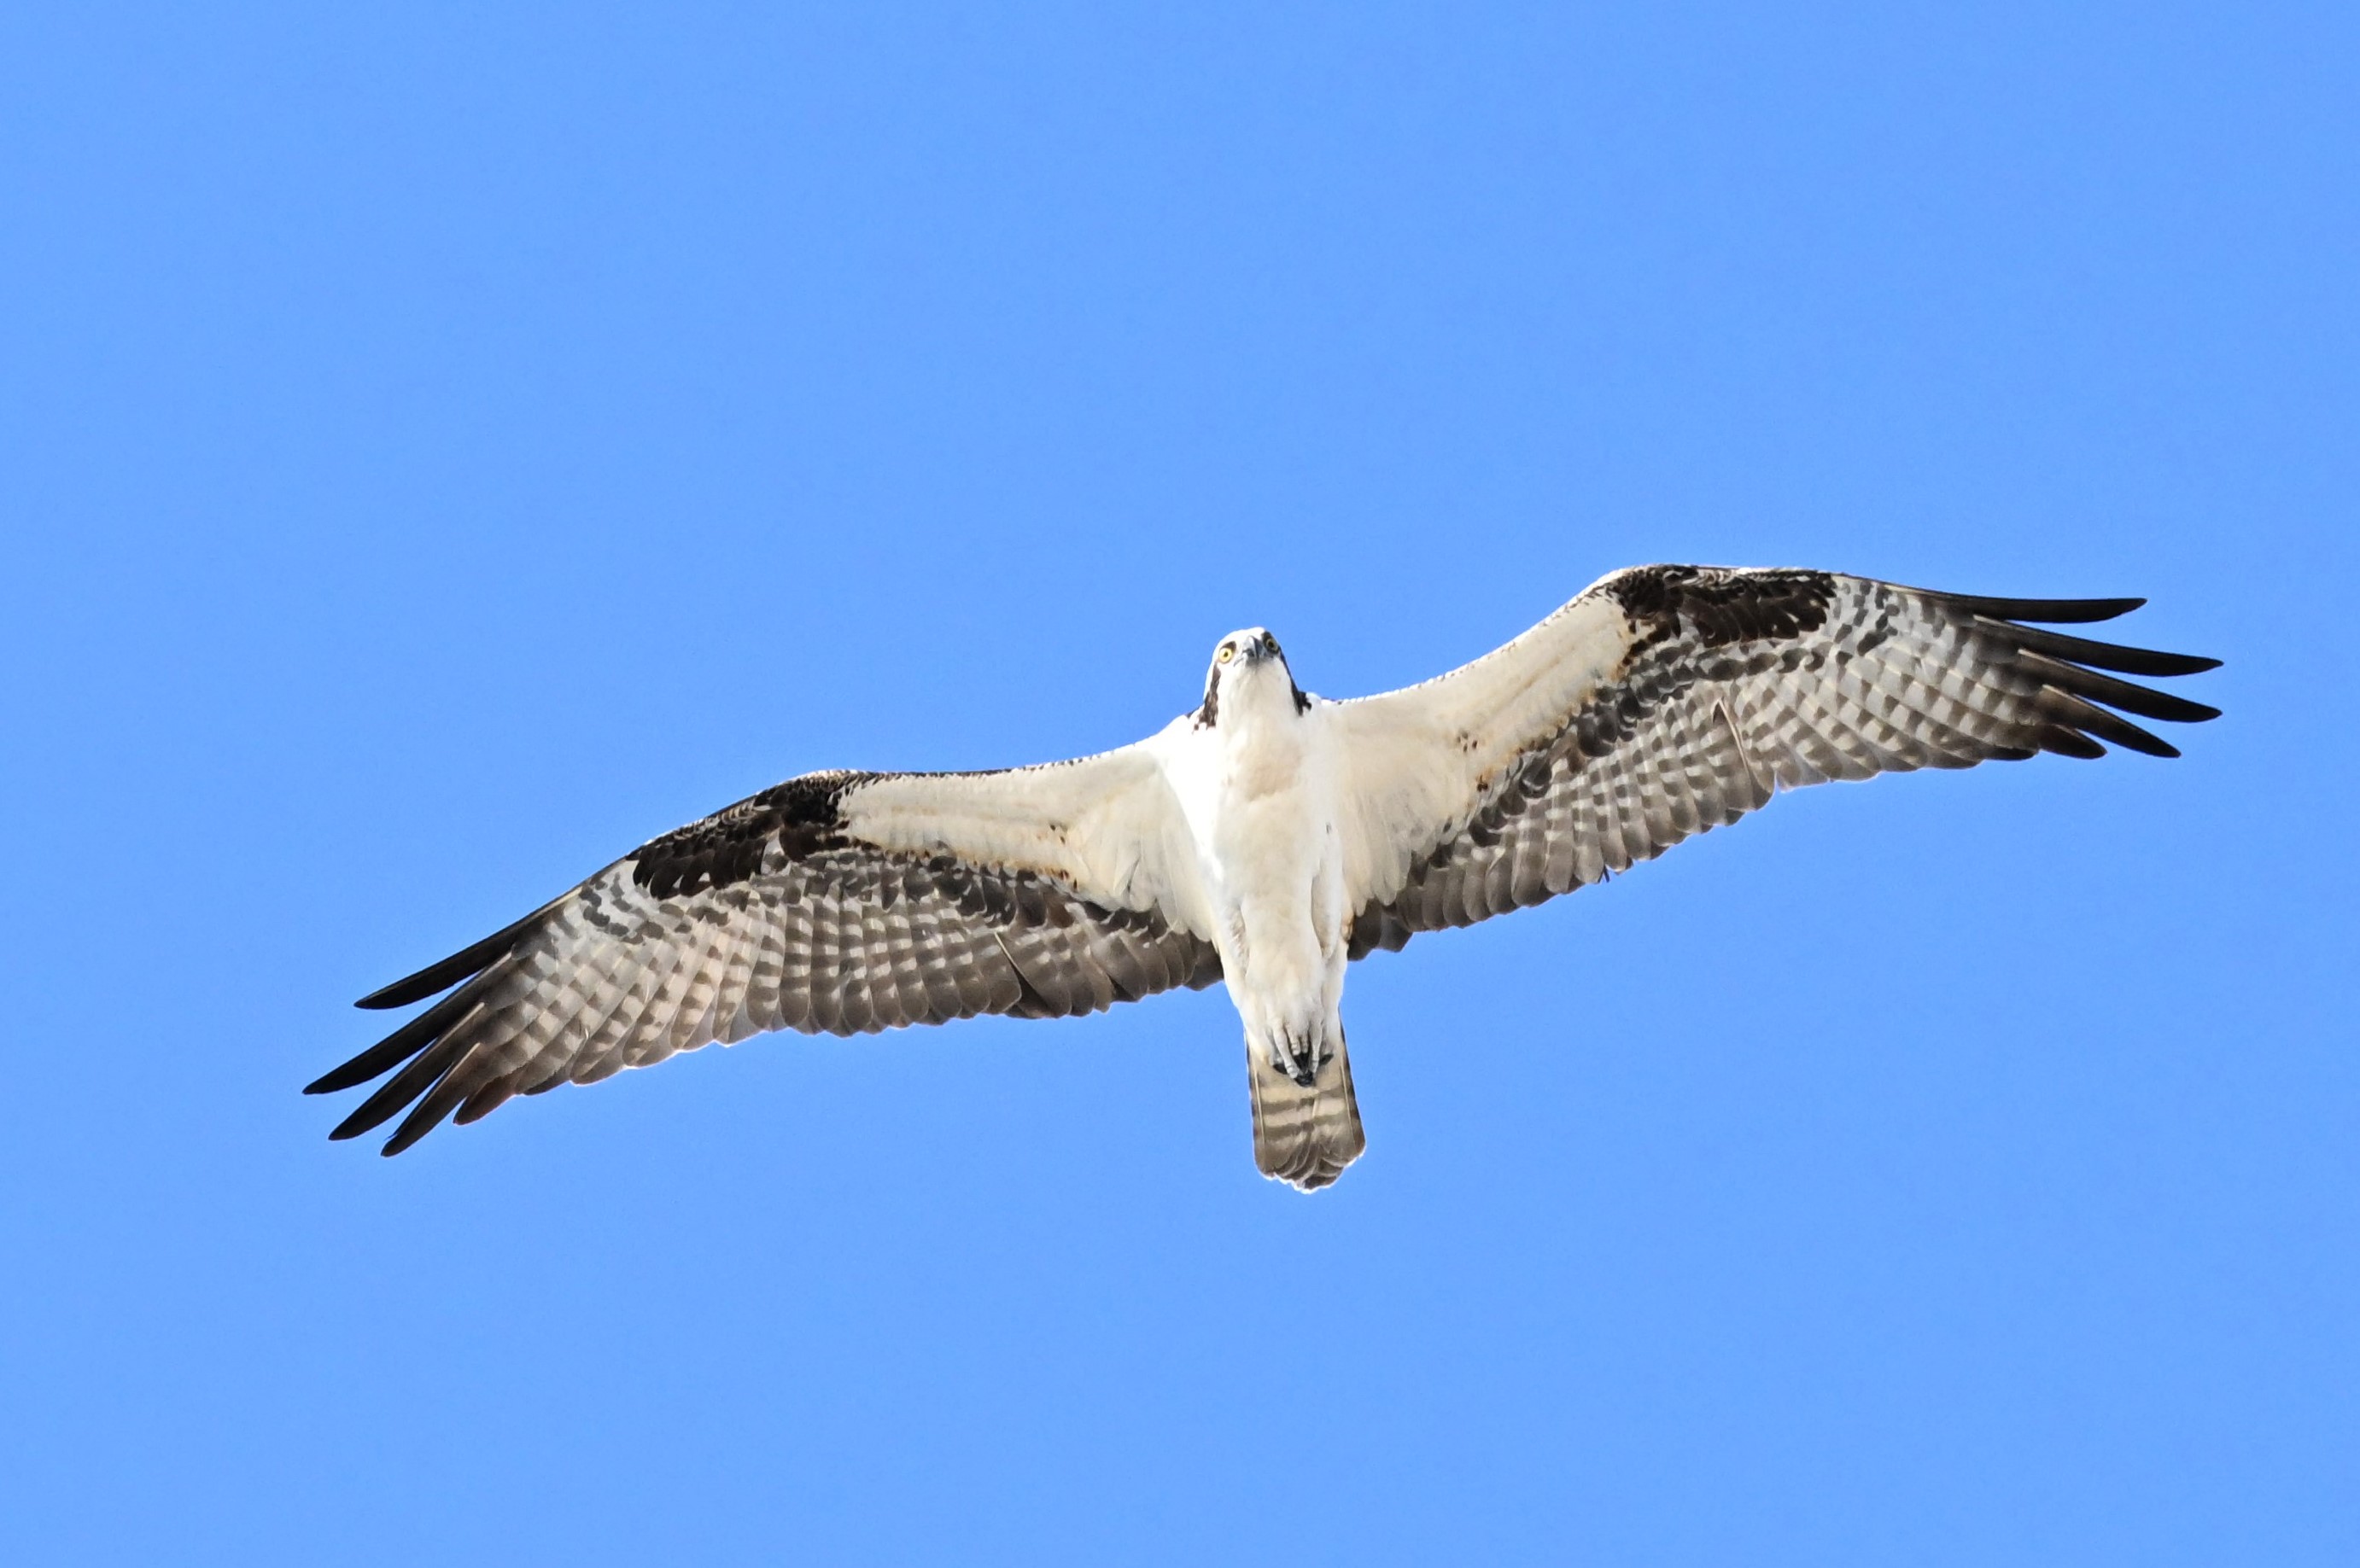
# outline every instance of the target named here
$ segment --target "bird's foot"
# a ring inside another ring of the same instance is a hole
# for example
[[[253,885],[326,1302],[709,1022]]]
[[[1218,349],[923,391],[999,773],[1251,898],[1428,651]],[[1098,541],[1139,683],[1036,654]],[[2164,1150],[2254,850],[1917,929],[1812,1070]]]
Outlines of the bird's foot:
[[[1319,1030],[1299,1032],[1283,1029],[1272,1031],[1270,1038],[1270,1058],[1273,1068],[1298,1085],[1308,1088],[1314,1084],[1320,1071],[1334,1055],[1334,1051]]]

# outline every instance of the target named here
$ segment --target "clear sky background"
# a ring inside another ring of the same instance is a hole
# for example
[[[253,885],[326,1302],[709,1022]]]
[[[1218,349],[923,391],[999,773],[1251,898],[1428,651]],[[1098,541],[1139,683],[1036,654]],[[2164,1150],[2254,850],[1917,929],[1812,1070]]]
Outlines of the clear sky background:
[[[12,848],[0,925],[0,1553],[12,1562],[2326,1563],[2360,1562],[2360,1063],[2354,1028],[2355,496],[2360,490],[2360,27],[2348,5],[14,7],[0,21],[0,799]],[[1346,696],[1418,680],[1505,640],[1608,569],[1654,560],[1818,565],[1980,593],[2152,596],[2124,637],[2229,661],[2180,689],[2228,710],[2174,762],[2057,760],[1807,791],[1599,889],[1357,965],[1346,997],[1371,1152],[1312,1199],[1255,1175],[1237,1021],[1218,990],[1054,1025],[992,1020],[855,1041],[775,1037],[514,1105],[391,1162],[324,1135],[349,1105],[297,1093],[383,1029],[350,999],[486,933],[644,838],[802,770],[1017,764],[1129,742],[1192,703],[1219,634],[1266,622],[1312,690]]]

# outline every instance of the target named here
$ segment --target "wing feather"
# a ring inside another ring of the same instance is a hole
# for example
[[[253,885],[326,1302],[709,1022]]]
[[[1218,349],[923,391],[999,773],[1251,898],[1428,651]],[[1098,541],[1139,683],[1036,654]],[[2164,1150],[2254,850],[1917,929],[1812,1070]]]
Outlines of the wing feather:
[[[1176,811],[1154,760],[1136,747],[1076,762],[989,775],[808,775],[653,841],[515,924],[364,999],[368,1007],[401,1006],[457,987],[380,1042],[316,1081],[308,1093],[341,1091],[391,1073],[332,1134],[349,1138],[403,1116],[385,1151],[399,1153],[448,1116],[472,1123],[512,1096],[602,1078],[706,1044],[781,1028],[848,1035],[998,1012],[1027,1017],[1074,1016],[1180,985],[1202,987],[1219,978],[1221,965],[1191,905],[1193,870],[1171,857]]]
[[[1764,805],[1776,790],[1923,768],[1954,768],[2049,752],[2092,758],[2112,745],[2166,757],[2178,751],[2123,714],[2170,723],[2202,722],[2218,710],[2118,678],[2182,676],[2215,668],[2218,660],[2108,644],[2018,623],[2096,623],[2136,609],[2143,600],[2049,601],[1961,596],[1819,572],[1650,566],[1609,576],[1517,641],[1433,682],[1336,707],[1351,776],[1347,864],[1357,905],[1351,952],[1398,948],[1415,931],[1473,922],[1599,880]]]

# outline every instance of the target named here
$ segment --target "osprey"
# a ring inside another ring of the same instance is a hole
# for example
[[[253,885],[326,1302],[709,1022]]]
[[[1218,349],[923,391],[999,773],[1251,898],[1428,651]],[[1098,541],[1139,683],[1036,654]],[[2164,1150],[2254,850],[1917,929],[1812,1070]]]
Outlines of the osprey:
[[[1218,643],[1199,706],[1139,744],[1074,760],[987,773],[809,773],[651,841],[504,930],[360,1001],[371,1009],[446,996],[306,1090],[337,1092],[393,1073],[330,1137],[347,1139],[409,1110],[383,1152],[403,1151],[449,1116],[472,1123],[514,1095],[597,1080],[704,1045],[781,1029],[849,1035],[991,1013],[1045,1018],[1085,1014],[1172,988],[1225,983],[1244,1024],[1256,1160],[1261,1171],[1307,1191],[1329,1184],[1364,1149],[1339,1007],[1348,963],[1428,931],[1472,923],[1595,882],[1765,804],[1782,788],[2049,753],[2095,758],[2111,744],[2169,758],[2176,748],[2121,715],[2194,723],[2218,711],[2101,671],[2164,678],[2210,670],[2218,660],[2109,645],[2024,624],[2102,622],[2138,607],[2141,599],[2042,601],[1968,597],[1824,572],[1655,565],[1612,573],[1505,647],[1422,685],[1341,702],[1305,693],[1271,633],[1251,627]]]

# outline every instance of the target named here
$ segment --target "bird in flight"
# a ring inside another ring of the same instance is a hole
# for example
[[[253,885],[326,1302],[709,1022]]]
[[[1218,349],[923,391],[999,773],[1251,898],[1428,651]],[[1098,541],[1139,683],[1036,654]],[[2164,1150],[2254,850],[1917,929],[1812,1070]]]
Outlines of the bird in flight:
[[[2176,748],[2126,718],[2202,722],[2218,710],[2116,678],[2194,675],[2219,661],[2096,642],[2034,626],[2108,621],[2141,599],[2039,601],[1953,595],[1824,572],[1653,565],[1611,573],[1515,640],[1446,675],[1389,693],[1336,702],[1304,692],[1266,629],[1231,633],[1214,650],[1200,704],[1142,742],[1092,757],[987,773],[808,773],[648,843],[502,931],[359,1001],[388,1009],[448,995],[306,1090],[335,1093],[391,1073],[330,1136],[348,1139],[407,1112],[383,1152],[400,1153],[450,1116],[469,1124],[517,1094],[593,1082],[705,1045],[781,1029],[849,1035],[995,1013],[1038,1018],[1081,1015],[1176,987],[1225,984],[1243,1022],[1256,1164],[1304,1191],[1330,1184],[1364,1149],[1339,1006],[1349,963],[1429,931],[1470,924],[1597,882],[1802,785],[2051,753],[2096,758],[2109,744],[2167,758]]]

